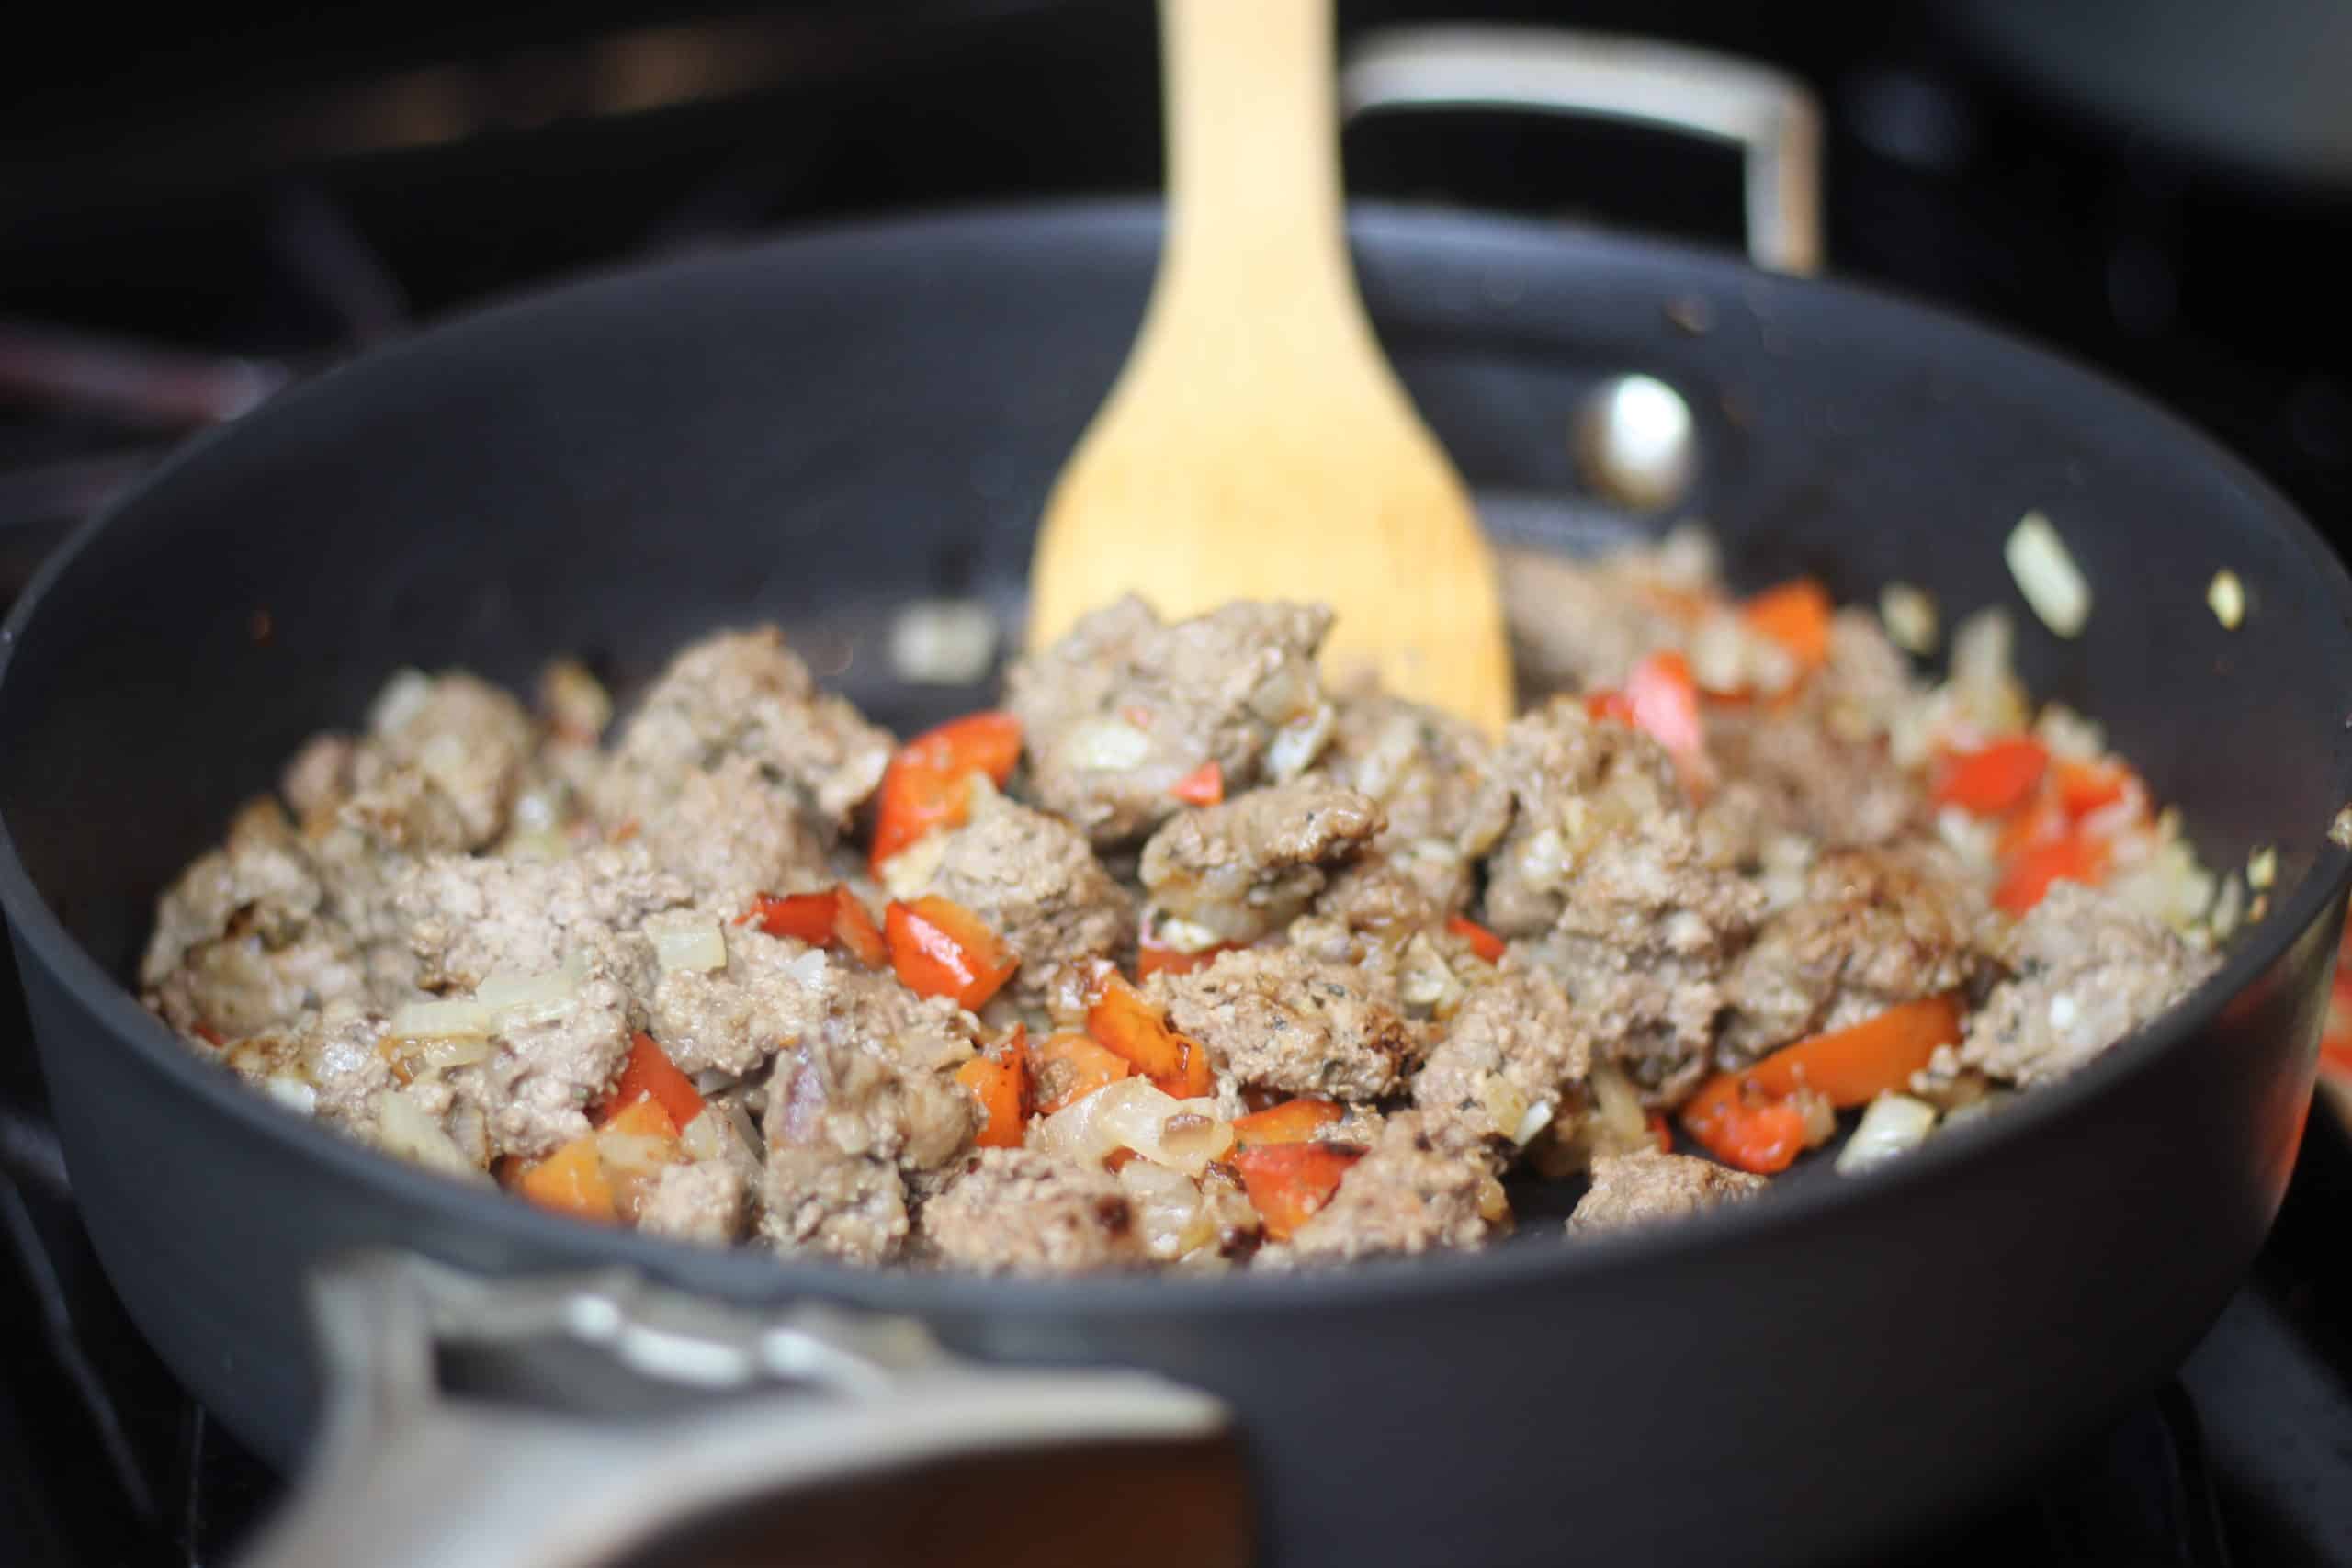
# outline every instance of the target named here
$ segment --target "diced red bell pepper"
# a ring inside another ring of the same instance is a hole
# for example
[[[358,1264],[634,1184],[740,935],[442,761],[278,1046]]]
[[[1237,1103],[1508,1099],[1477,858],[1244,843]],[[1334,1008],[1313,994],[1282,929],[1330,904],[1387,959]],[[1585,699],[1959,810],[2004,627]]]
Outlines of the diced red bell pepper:
[[[2026,803],[2040,784],[2050,761],[2046,748],[2031,738],[2015,737],[1997,740],[1973,751],[1956,753],[1947,758],[1930,795],[1938,804],[1955,804],[1979,817],[1997,816]]]
[[[870,967],[880,967],[888,957],[881,933],[862,903],[846,886],[837,886],[831,891],[784,896],[757,894],[751,909],[738,919],[736,924],[755,925],[772,936],[794,938],[812,945],[835,947],[847,952]]]
[[[1110,1084],[1132,1075],[1132,1065],[1085,1034],[1074,1032],[1057,1032],[1032,1046],[1032,1095],[1037,1115],[1049,1115]]]
[[[1757,1175],[1773,1175],[1788,1168],[1805,1146],[1808,1122],[1802,1108],[1788,1100],[1735,1090],[1730,1096],[1698,1105],[1697,1098],[1680,1112],[1684,1127],[1700,1145],[1720,1161]]]
[[[1587,712],[1592,718],[1624,723],[1652,737],[1672,755],[1686,786],[1695,794],[1703,788],[1708,776],[1698,690],[1683,654],[1672,650],[1648,655],[1634,666],[1623,691],[1599,691],[1587,695]]]
[[[1506,944],[1500,936],[1462,915],[1448,917],[1446,923],[1447,930],[1466,941],[1477,957],[1489,964],[1498,964],[1506,954]]]
[[[1810,672],[1826,661],[1835,604],[1824,585],[1815,579],[1802,578],[1767,589],[1746,601],[1741,611],[1748,625],[1778,643],[1794,657],[1802,671]]]
[[[676,1067],[650,1035],[640,1031],[633,1035],[631,1049],[611,1094],[603,1101],[597,1120],[606,1125],[619,1112],[639,1101],[650,1100],[660,1105],[675,1126],[683,1129],[702,1113],[706,1103],[689,1077]]]
[[[885,939],[895,973],[902,983],[922,996],[949,997],[967,1009],[977,1010],[997,992],[1018,967],[1018,959],[976,915],[943,897],[926,896],[909,904],[893,901],[885,911]]]
[[[605,1118],[598,1131],[618,1133],[634,1136],[664,1139],[676,1139],[681,1128],[662,1103],[650,1098],[634,1101]]]
[[[1187,953],[1159,944],[1147,934],[1139,942],[1136,970],[1139,978],[1148,978],[1156,973],[1187,974],[1208,966],[1222,953],[1238,950],[1242,944],[1231,942],[1216,943],[1197,952]]]
[[[1196,807],[1208,807],[1221,804],[1225,795],[1225,783],[1221,763],[1212,758],[1171,785],[1169,793],[1176,798]]]
[[[1307,1142],[1343,1116],[1341,1107],[1330,1100],[1311,1096],[1288,1100],[1237,1119],[1232,1124],[1236,1145],[1245,1147]]]
[[[1672,1135],[1669,1124],[1663,1112],[1650,1111],[1646,1119],[1653,1141],[1658,1153],[1669,1155],[1672,1151]]]
[[[1144,998],[1129,982],[1115,974],[1108,977],[1087,1014],[1087,1032],[1104,1047],[1125,1059],[1163,1091],[1180,1100],[1204,1097],[1214,1091],[1214,1073],[1204,1046],[1171,1028],[1161,1010]]]
[[[2040,903],[2053,882],[2066,880],[2095,886],[2105,875],[2108,863],[2108,846],[2093,837],[2077,832],[2025,851],[2009,863],[1993,897],[1996,906],[2014,916],[2021,916]]]
[[[982,1112],[982,1121],[972,1140],[978,1147],[1020,1147],[1023,1139],[1024,1055],[1017,1044],[999,1055],[979,1055],[959,1067],[955,1077],[973,1096]]]
[[[991,711],[968,715],[933,728],[903,745],[889,762],[877,793],[876,827],[870,848],[870,864],[876,874],[888,860],[936,828],[961,823],[968,810],[968,777],[978,772],[1001,786],[1011,774],[1022,749],[1020,722],[1009,713]]]
[[[1286,1143],[1238,1147],[1228,1156],[1270,1240],[1285,1241],[1330,1201],[1349,1168],[1361,1157],[1361,1151],[1316,1143]]]
[[[2129,769],[2111,761],[2059,761],[2052,769],[2061,803],[2070,817],[2079,819],[2124,801],[2133,778]]]
[[[543,1158],[519,1168],[513,1175],[514,1190],[537,1205],[595,1223],[610,1224],[619,1222],[612,1185],[604,1169],[594,1134],[574,1138]]]

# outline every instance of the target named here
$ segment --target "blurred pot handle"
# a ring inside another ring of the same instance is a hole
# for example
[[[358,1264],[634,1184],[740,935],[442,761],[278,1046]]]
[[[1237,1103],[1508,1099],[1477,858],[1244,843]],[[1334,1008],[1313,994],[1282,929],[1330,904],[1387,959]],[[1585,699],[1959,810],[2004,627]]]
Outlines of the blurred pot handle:
[[[1743,152],[1748,253],[1760,267],[1808,276],[1821,267],[1820,112],[1809,90],[1788,75],[1747,61],[1666,43],[1544,28],[1429,27],[1374,30],[1364,35],[1348,53],[1340,82],[1342,118],[1407,108],[1443,107],[1526,111],[1621,120],[1731,143]]]
[[[1243,1564],[1250,1549],[1245,1476],[1220,1403],[1142,1372],[991,1369],[949,1356],[919,1323],[803,1305],[771,1314],[721,1306],[657,1286],[630,1272],[490,1281],[404,1254],[369,1254],[331,1267],[314,1285],[313,1315],[329,1375],[329,1400],[314,1457],[282,1512],[254,1540],[239,1568],[591,1568],[610,1564],[912,1561],[893,1549],[938,1551],[939,1534],[915,1517],[945,1466],[979,1456],[1067,1449],[1074,1469],[1133,1455],[1174,1489],[1150,1510],[1125,1509],[1158,1538],[1117,1560]],[[820,1489],[900,1479],[922,1471],[911,1498],[797,1521],[791,1510]],[[959,1561],[989,1561],[987,1510],[948,1499]],[[1023,1547],[1050,1538],[1052,1510],[1007,1500],[1000,1510]]]

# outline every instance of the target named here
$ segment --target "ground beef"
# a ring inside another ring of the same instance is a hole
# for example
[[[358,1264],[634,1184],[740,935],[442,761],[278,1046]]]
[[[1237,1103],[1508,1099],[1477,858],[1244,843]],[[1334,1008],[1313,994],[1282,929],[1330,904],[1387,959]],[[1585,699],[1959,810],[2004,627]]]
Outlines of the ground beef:
[[[1435,709],[1375,693],[1353,694],[1339,704],[1337,723],[1317,771],[1333,784],[1363,794],[1380,803],[1387,822],[1372,847],[1420,881],[1438,903],[1449,908],[1460,908],[1471,897],[1474,863],[1498,841],[1510,822],[1513,804],[1508,788],[1493,770],[1493,748],[1475,727]]]
[[[615,756],[618,767],[669,780],[695,770],[714,770],[729,758],[745,758],[773,783],[786,789],[809,823],[837,830],[876,788],[894,746],[888,734],[866,723],[842,698],[818,692],[805,665],[786,647],[778,628],[769,626],[745,631],[718,634],[691,645],[674,659],[622,729]]]
[[[1929,840],[1883,849],[1838,851],[1824,856],[1809,870],[1802,900],[1768,919],[1728,974],[1724,991],[1732,1010],[1725,1022],[1722,1046],[1732,1062],[1743,1062],[1801,1037],[1857,1023],[1892,1005],[1958,989],[1970,982],[1979,966],[1976,946],[1988,917],[1983,894],[1953,855]]]
[[[1226,952],[1204,968],[1182,975],[1162,972],[1150,979],[1148,992],[1165,1006],[1173,1027],[1206,1046],[1224,1075],[1242,1086],[1349,1100],[1373,1100],[1396,1092],[1419,1049],[1419,1032],[1360,970],[1323,963],[1294,948],[1273,947]]]
[[[637,1221],[639,1230],[710,1244],[728,1245],[742,1237],[748,1221],[750,1190],[743,1169],[720,1159],[666,1166],[646,1197]]]
[[[1132,596],[1086,616],[1060,641],[1015,663],[1007,676],[1007,705],[1023,724],[1031,790],[1038,805],[1073,823],[1099,846],[1132,842],[1180,807],[1170,788],[1209,761],[1220,765],[1227,791],[1238,793],[1265,778],[1293,778],[1313,761],[1333,720],[1313,660],[1331,621],[1329,609],[1314,605],[1242,602],[1186,621],[1164,625],[1142,601]]]
[[[1574,699],[1561,699],[1515,722],[1506,732],[1498,764],[1518,799],[1519,816],[1489,869],[1487,921],[1497,931],[1531,938],[1514,945],[1516,966],[1544,969],[1563,986],[1600,1054],[1625,1067],[1654,1104],[1675,1101],[1706,1072],[1724,997],[1721,976],[1763,911],[1760,889],[1707,857],[1692,810],[1666,752],[1649,738],[1620,724],[1589,720]]]
[[[1530,1113],[1541,1111],[1544,1122],[1578,1093],[1591,1063],[1591,1044],[1559,987],[1546,976],[1515,970],[1498,975],[1470,989],[1412,1082],[1413,1100],[1432,1136],[1449,1148],[1495,1139],[1503,1149],[1516,1148],[1522,1127],[1532,1136]]]
[[[1507,1203],[1488,1159],[1480,1155],[1448,1152],[1425,1126],[1419,1111],[1402,1111],[1388,1119],[1377,1140],[1348,1171],[1329,1204],[1295,1231],[1285,1249],[1288,1258],[1268,1258],[1269,1262],[1347,1260],[1377,1254],[1414,1254],[1442,1247],[1468,1248],[1479,1245],[1508,1215]]]
[[[792,788],[773,780],[764,765],[748,755],[725,756],[713,766],[662,773],[624,767],[605,769],[592,788],[595,815],[608,835],[640,843],[655,866],[682,879],[699,900],[716,909],[741,911],[760,893],[784,894],[825,887],[833,882],[822,834],[809,824]]]
[[[2148,1021],[2207,977],[2219,963],[2213,955],[2194,951],[2170,930],[2128,910],[2101,892],[2061,881],[2019,921],[1997,955],[2011,973],[1969,1020],[1958,1064],[2028,1088],[2065,1077]]]
[[[771,1138],[762,1189],[760,1234],[775,1250],[789,1255],[813,1255],[873,1266],[897,1258],[910,1232],[905,1184],[897,1167],[888,1160],[844,1154],[830,1146],[778,1145]]]
[[[235,1043],[220,1053],[220,1059],[238,1075],[288,1105],[308,1111],[320,1120],[366,1136],[373,1131],[375,1095],[397,1083],[390,1062],[379,1048],[384,1035],[384,1020],[348,1002],[336,1002],[281,1032],[261,1033]]]
[[[978,916],[1021,962],[1012,983],[1012,995],[1024,1002],[1043,1006],[1068,990],[1088,960],[1117,958],[1131,945],[1136,925],[1133,901],[1097,860],[1083,836],[1057,818],[985,792],[967,823],[912,846],[891,863],[886,873],[895,897],[909,899],[931,893],[945,897]]]
[[[1293,923],[1285,936],[1285,943],[1323,962],[1360,969],[1377,994],[1394,997],[1409,1018],[1421,1021],[1445,1018],[1488,969],[1464,935],[1447,925],[1447,910],[1425,880],[1377,855],[1369,855],[1336,875],[1307,914]]]
[[[1217,942],[1250,942],[1283,927],[1301,913],[1327,882],[1329,869],[1351,860],[1384,826],[1380,806],[1366,795],[1310,778],[1244,793],[1218,806],[1182,811],[1160,829],[1145,846],[1140,864],[1140,877],[1156,909]]]
[[[185,1035],[209,1029],[227,1040],[291,1027],[303,1014],[339,1001],[365,1001],[370,994],[368,958],[352,931],[330,912],[331,899],[310,851],[274,801],[254,802],[238,815],[222,847],[198,858],[159,900],[156,923],[140,970],[148,1003]]]
[[[1566,1224],[1571,1234],[1619,1229],[1669,1220],[1754,1196],[1770,1185],[1765,1178],[1742,1172],[1699,1158],[1645,1150],[1628,1154],[1599,1156],[1592,1163],[1590,1189],[1577,1204]]]
[[[1694,595],[1711,586],[1715,573],[1713,552],[1684,544],[1680,547],[1630,549],[1598,560],[1567,558],[1544,551],[1514,550],[1500,576],[1517,674],[1532,689],[1577,691],[1619,686],[1642,657],[1682,645],[1690,631],[1686,609]]]
[[[940,1190],[922,1204],[917,1237],[940,1262],[988,1272],[1064,1273],[1140,1263],[1145,1258],[1130,1199],[1117,1179],[1104,1171],[1029,1149],[989,1148],[973,1151]]]

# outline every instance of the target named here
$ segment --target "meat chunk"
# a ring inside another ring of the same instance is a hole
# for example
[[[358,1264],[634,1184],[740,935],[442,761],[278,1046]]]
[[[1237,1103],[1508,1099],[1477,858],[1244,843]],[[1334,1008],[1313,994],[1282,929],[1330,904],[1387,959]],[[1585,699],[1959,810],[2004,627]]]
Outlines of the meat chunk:
[[[2169,929],[2125,908],[2099,891],[2061,881],[2020,920],[1998,954],[2012,976],[1996,987],[1971,1019],[1958,1055],[1959,1065],[2029,1088],[2067,1076],[2150,1021],[2207,977],[2219,964],[2214,955],[2196,952]]]
[[[1338,873],[1309,912],[1293,923],[1284,936],[1288,945],[1328,964],[1358,969],[1376,994],[1394,997],[1408,1016],[1418,1021],[1448,1018],[1472,986],[1488,972],[1465,938],[1448,926],[1446,908],[1423,877],[1374,854]]]
[[[1148,990],[1165,1005],[1173,1027],[1206,1046],[1224,1073],[1239,1085],[1349,1100],[1373,1100],[1396,1092],[1419,1049],[1418,1032],[1363,975],[1287,947],[1225,952],[1207,967],[1187,974],[1163,972],[1151,977]]]
[[[971,911],[1000,937],[1021,963],[1011,985],[1015,999],[1041,1006],[1066,989],[1089,959],[1115,959],[1131,942],[1136,919],[1131,899],[1096,859],[1084,837],[1059,819],[987,792],[977,791],[973,812],[967,823],[916,843],[891,862],[886,873],[893,896],[904,899],[936,894]]]
[[[245,1080],[287,1105],[364,1137],[373,1129],[375,1095],[396,1083],[390,1062],[379,1048],[385,1031],[384,1020],[348,1002],[336,1002],[281,1032],[261,1033],[232,1043],[220,1053],[220,1060]]]
[[[918,1227],[919,1239],[943,1262],[987,1272],[1062,1273],[1136,1264],[1145,1258],[1131,1200],[1116,1178],[1106,1172],[1026,1148],[985,1148],[967,1155],[962,1169],[921,1207]]]
[[[1882,849],[1832,852],[1808,872],[1803,899],[1768,919],[1728,974],[1725,995],[1732,1009],[1723,1036],[1724,1050],[1736,1062],[1805,1036],[1858,1023],[1893,1005],[1957,989],[1969,982],[1978,968],[1976,944],[1987,917],[1984,895],[1955,857],[1930,840]]]
[[[595,815],[609,833],[640,844],[654,866],[681,879],[700,901],[716,909],[741,910],[760,893],[785,894],[829,886],[833,879],[822,838],[805,818],[793,790],[773,780],[761,761],[737,754],[710,766],[662,773],[621,765],[603,771],[592,787]]]
[[[1510,823],[1512,807],[1510,790],[1494,770],[1492,747],[1475,727],[1434,708],[1371,692],[1341,701],[1334,731],[1317,770],[1332,783],[1378,801],[1387,822],[1371,847],[1420,881],[1438,904],[1459,909],[1470,898],[1473,864],[1497,844]]]
[[[770,626],[706,637],[677,655],[624,728],[616,751],[620,765],[662,779],[718,767],[730,758],[747,759],[766,777],[787,791],[809,822],[837,830],[877,786],[893,747],[888,734],[865,722],[846,701],[818,691],[805,665],[786,647],[779,629]]]
[[[1378,804],[1362,794],[1309,778],[1246,793],[1217,806],[1183,811],[1162,827],[1144,847],[1139,877],[1157,909],[1211,942],[1250,942],[1291,922],[1324,886],[1330,868],[1346,863],[1381,830],[1385,818]]]
[[[1426,1127],[1442,1146],[1460,1147],[1492,1139],[1503,1149],[1514,1149],[1532,1137],[1580,1088],[1591,1064],[1591,1044],[1559,987],[1544,976],[1511,970],[1471,988],[1412,1081],[1413,1099]]]
[[[340,1001],[364,1001],[369,997],[368,960],[353,932],[330,912],[331,898],[308,848],[274,801],[261,800],[241,811],[221,848],[198,858],[163,896],[140,973],[149,1004],[184,1034],[209,1029],[228,1040],[290,1027],[304,1014]]]
[[[529,982],[539,998],[530,1005],[501,1009],[489,1059],[451,1075],[458,1094],[481,1107],[494,1152],[534,1158],[588,1130],[585,1110],[608,1089],[627,1055],[656,972],[652,945],[639,928],[650,915],[684,904],[684,887],[656,872],[634,846],[597,846],[579,855],[550,863],[462,856],[434,856],[407,866],[398,879],[394,900],[410,919],[410,942],[427,987],[451,995],[486,1000],[485,981],[505,987]]]
[[[1478,1152],[1449,1152],[1425,1125],[1420,1113],[1408,1111],[1390,1117],[1365,1156],[1349,1169],[1329,1203],[1294,1232],[1286,1248],[1271,1248],[1260,1258],[1270,1262],[1348,1260],[1378,1254],[1416,1254],[1441,1247],[1475,1248],[1509,1217],[1508,1205],[1489,1156]]]
[[[1060,641],[1015,663],[1007,675],[1007,703],[1023,723],[1035,801],[1071,822],[1099,846],[1133,842],[1180,807],[1170,788],[1210,761],[1219,764],[1227,792],[1295,777],[1309,764],[1328,737],[1334,717],[1314,662],[1332,617],[1317,605],[1238,602],[1191,620],[1164,625],[1143,601],[1131,596],[1086,616]]]
[[[1769,1185],[1766,1179],[1694,1157],[1645,1150],[1628,1154],[1598,1156],[1591,1166],[1591,1186],[1566,1223],[1571,1235],[1618,1229],[1682,1217],[1717,1206],[1751,1198]]]
[[[763,1233],[779,1247],[871,1262],[895,1255],[907,1235],[905,1175],[936,1169],[967,1146],[977,1122],[977,1108],[952,1075],[972,1054],[968,1017],[945,1000],[919,998],[888,979],[756,931],[729,931],[730,972],[739,966],[734,953],[773,949],[756,978],[747,976],[745,1010],[757,1029],[785,1025],[768,1083],[765,1128],[769,1151]],[[773,1047],[778,1034],[749,1035],[753,1053]]]
[[[539,737],[536,725],[513,695],[469,674],[456,671],[427,679],[411,671],[390,682],[370,715],[370,735],[353,751],[352,795],[362,802],[378,792],[399,789],[404,776],[420,775],[458,826],[457,841],[421,847],[478,850],[505,833],[511,808]]]
[[[1574,700],[1561,699],[1515,722],[1506,733],[1498,763],[1519,803],[1519,816],[1489,868],[1487,922],[1499,932],[1536,939],[1515,945],[1514,964],[1544,968],[1561,984],[1600,1055],[1624,1066],[1655,1103],[1671,1103],[1706,1072],[1723,998],[1722,973],[1762,914],[1761,891],[1709,857],[1669,758],[1651,739],[1620,724],[1590,721]]]
[[[727,1245],[741,1238],[748,1218],[750,1190],[743,1170],[721,1159],[666,1166],[646,1197],[636,1224],[641,1231],[714,1245]]]
[[[898,1168],[888,1160],[845,1154],[827,1146],[778,1146],[772,1139],[763,1179],[760,1234],[775,1250],[789,1255],[814,1255],[867,1266],[890,1261],[899,1254],[909,1232],[906,1188]]]
[[[1688,634],[1690,608],[1718,587],[1715,551],[1704,534],[1680,530],[1658,544],[1621,550],[1596,559],[1571,559],[1536,550],[1512,550],[1501,579],[1516,670],[1521,682],[1538,689],[1577,691],[1621,685],[1635,663],[1653,652],[1681,647]]]

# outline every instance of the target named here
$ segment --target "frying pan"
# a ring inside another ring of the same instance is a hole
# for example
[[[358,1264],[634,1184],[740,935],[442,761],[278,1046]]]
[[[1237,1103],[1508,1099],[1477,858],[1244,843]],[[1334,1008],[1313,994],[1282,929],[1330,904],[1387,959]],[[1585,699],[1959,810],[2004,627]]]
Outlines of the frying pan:
[[[1998,541],[2029,507],[2053,518],[2094,586],[2088,629],[2061,641],[2021,615],[2023,677],[2104,721],[2216,867],[2277,847],[2267,911],[2195,998],[2075,1077],[1857,1180],[1813,1166],[1749,1207],[1569,1247],[1546,1220],[1496,1250],[1290,1277],[1015,1279],[848,1269],[588,1228],[378,1156],[283,1111],[193,1057],[126,989],[157,891],[308,732],[350,719],[390,668],[462,664],[517,682],[553,649],[583,650],[625,682],[711,626],[775,616],[841,689],[900,727],[976,703],[979,692],[901,690],[876,651],[892,605],[948,592],[1013,608],[1042,494],[1127,348],[1159,239],[1151,209],[1121,204],[978,211],[854,226],[578,284],[433,332],[312,383],[190,448],[53,558],[0,633],[0,887],[81,1212],[126,1306],[195,1393],[269,1460],[376,1475],[392,1489],[288,1521],[276,1558],[590,1563],[671,1541],[660,1500],[701,1517],[760,1487],[729,1455],[863,1478],[971,1450],[1081,1439],[1072,1464],[1133,1460],[1109,1491],[1129,1529],[1219,1562],[1250,1532],[1272,1562],[1823,1562],[1917,1529],[2043,1460],[2184,1354],[2233,1289],[2280,1201],[2307,1109],[2348,862],[2324,831],[2352,789],[2352,743],[2334,682],[2352,663],[2352,582],[2308,528],[2255,477],[2165,413],[2055,358],[1926,309],[1654,242],[1452,213],[1367,209],[1352,226],[1367,301],[1406,382],[1497,520],[1555,547],[1612,514],[1580,480],[1564,428],[1595,387],[1640,370],[1688,400],[1699,454],[1686,511],[1713,523],[1742,585],[1812,571],[1849,598],[1897,578],[1932,586],[1948,615],[2014,599]],[[1015,1472],[967,1519],[1047,1529],[1091,1493]],[[2225,631],[2202,597],[2224,565],[2246,586],[2246,624]],[[875,1504],[876,1541],[913,1516]]]

